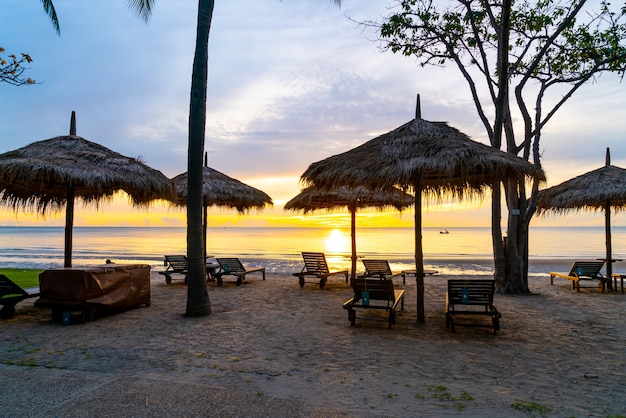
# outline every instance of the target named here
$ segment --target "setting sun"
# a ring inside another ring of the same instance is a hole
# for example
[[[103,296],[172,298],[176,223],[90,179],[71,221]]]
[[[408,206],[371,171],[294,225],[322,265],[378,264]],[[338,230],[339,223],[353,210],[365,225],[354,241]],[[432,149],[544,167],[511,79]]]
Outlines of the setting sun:
[[[335,254],[340,253],[345,253],[350,252],[350,241],[349,236],[345,235],[341,230],[337,229],[333,229],[329,234],[327,239],[325,241],[325,246],[326,252]]]

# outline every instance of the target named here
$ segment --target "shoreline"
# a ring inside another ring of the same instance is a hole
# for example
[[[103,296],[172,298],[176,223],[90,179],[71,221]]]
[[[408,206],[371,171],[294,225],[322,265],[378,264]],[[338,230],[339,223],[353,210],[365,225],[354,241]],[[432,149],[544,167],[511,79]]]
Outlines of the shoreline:
[[[247,414],[225,411],[224,416],[261,416],[274,411],[274,416],[516,416],[541,415],[536,408],[547,408],[551,416],[626,414],[622,392],[626,369],[626,314],[626,296],[616,293],[597,293],[593,288],[574,292],[568,280],[558,280],[550,287],[548,276],[530,279],[534,296],[496,295],[494,302],[502,314],[501,330],[496,337],[487,329],[459,327],[456,334],[446,329],[444,311],[446,274],[425,277],[426,324],[416,325],[415,280],[393,282],[406,291],[405,308],[390,331],[384,322],[357,319],[357,325],[351,328],[341,305],[352,293],[341,277],[331,278],[323,289],[311,282],[300,288],[294,276],[269,274],[265,282],[251,274],[239,288],[226,279],[223,286],[208,285],[213,314],[202,318],[184,318],[187,288],[180,279],[167,286],[160,274],[151,272],[152,305],[68,327],[50,321],[49,310],[34,308],[30,299],[17,304],[17,317],[3,322],[0,332],[0,368],[7,379],[8,394],[3,401],[5,413],[18,416],[43,415],[73,416],[131,414],[140,416],[193,415],[210,414],[211,400],[220,393],[233,403],[222,408],[256,407]],[[37,378],[40,394],[23,404],[23,394],[33,392],[32,372]],[[90,409],[79,409],[102,397],[108,405],[90,405]],[[193,397],[182,390],[189,387]]]
[[[493,276],[493,258],[461,257],[424,258],[424,268],[437,271],[441,274],[448,276],[470,277]],[[300,257],[284,258],[245,256],[240,257],[243,264],[248,268],[260,266],[265,267],[268,274],[291,276],[292,273],[300,271],[304,265]],[[595,260],[592,258],[543,257],[529,259],[529,277],[541,278],[553,271],[567,273],[574,261]],[[0,268],[28,270],[40,270],[62,268],[63,260],[59,259],[56,263],[47,262],[34,264],[26,262],[15,263],[3,260]],[[155,257],[154,259],[116,258],[111,259],[118,264],[149,264],[153,272],[165,270],[162,257]],[[398,276],[402,270],[411,270],[416,268],[411,259],[402,259],[386,258],[389,262],[394,273]],[[105,259],[98,258],[87,260],[73,259],[73,266],[78,268],[100,266],[105,263]],[[327,256],[331,270],[337,270],[350,269],[350,261],[333,262],[333,256]],[[613,262],[613,272],[626,272],[626,261]],[[363,264],[359,261],[357,265],[357,275],[364,271]],[[382,259],[386,257],[380,256],[371,258]],[[607,271],[604,266],[602,272]]]

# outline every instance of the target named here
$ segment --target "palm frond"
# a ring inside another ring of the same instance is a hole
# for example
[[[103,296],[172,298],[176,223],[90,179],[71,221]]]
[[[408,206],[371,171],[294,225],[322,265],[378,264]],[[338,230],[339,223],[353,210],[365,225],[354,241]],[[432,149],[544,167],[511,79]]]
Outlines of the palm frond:
[[[151,16],[154,4],[156,0],[128,0],[128,4],[131,10],[135,12],[140,19],[142,19],[146,23],[148,22]]]
[[[46,13],[50,18],[53,26],[58,35],[60,35],[60,27],[58,19],[52,0],[41,0],[44,10]]]

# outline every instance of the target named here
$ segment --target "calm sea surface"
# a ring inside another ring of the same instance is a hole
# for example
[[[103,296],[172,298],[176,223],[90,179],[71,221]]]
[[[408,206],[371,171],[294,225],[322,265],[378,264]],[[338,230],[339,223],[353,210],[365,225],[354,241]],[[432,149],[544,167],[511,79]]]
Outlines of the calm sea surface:
[[[320,251],[326,253],[331,268],[349,268],[350,232],[344,229],[300,228],[208,228],[208,254],[214,256],[237,256],[248,266],[265,266],[271,273],[291,273],[302,269],[301,251]],[[149,263],[155,269],[163,269],[163,254],[186,254],[186,228],[114,227],[75,227],[73,243],[73,266],[100,265],[108,258],[117,263]],[[441,234],[438,228],[423,228],[424,258],[426,267],[451,275],[478,275],[491,274],[493,270],[490,228],[449,228],[449,234]],[[603,258],[605,253],[605,236],[603,227],[531,227],[530,243],[531,275],[544,275],[551,271],[569,270],[572,260]],[[63,227],[0,227],[0,267],[43,268],[62,267],[64,234]],[[394,271],[414,268],[414,232],[412,228],[358,228],[357,233],[357,252],[360,257],[389,259]],[[613,257],[626,259],[626,227],[614,227],[612,231]],[[626,264],[616,263],[614,271],[626,271]]]

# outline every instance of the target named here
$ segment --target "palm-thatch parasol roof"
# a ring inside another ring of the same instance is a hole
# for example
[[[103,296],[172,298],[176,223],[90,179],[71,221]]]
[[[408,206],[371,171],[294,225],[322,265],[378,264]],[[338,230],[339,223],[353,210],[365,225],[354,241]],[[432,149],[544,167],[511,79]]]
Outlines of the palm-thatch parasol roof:
[[[460,199],[467,194],[481,194],[482,190],[509,178],[523,178],[527,176],[545,180],[543,171],[520,158],[472,140],[466,135],[444,122],[431,122],[421,119],[419,95],[415,119],[389,132],[371,140],[351,150],[311,164],[301,177],[305,184],[313,184],[326,189],[332,189],[342,185],[351,186],[364,185],[371,188],[386,186],[396,186],[415,191],[415,231],[418,322],[424,322],[423,257],[421,234],[421,194],[440,196],[447,194]]]
[[[558,185],[539,191],[537,197],[537,211],[539,215],[545,216],[551,213],[564,214],[573,211],[596,211],[603,210],[605,214],[606,256],[606,269],[608,278],[612,273],[611,216],[611,208],[622,211],[626,206],[626,170],[610,164],[610,151],[607,147],[605,166],[591,171],[566,181]]]
[[[262,191],[224,174],[207,166],[207,155],[205,152],[205,165],[203,168],[203,235],[205,258],[207,254],[206,250],[207,240],[206,236],[208,225],[208,207],[213,206],[218,206],[236,209],[240,213],[244,213],[254,208],[258,209],[262,209],[273,204],[271,197]],[[186,206],[188,193],[188,173],[182,173],[172,179],[176,187],[178,197],[175,204],[180,207]]]
[[[236,209],[239,213],[244,213],[253,208],[262,209],[266,206],[273,204],[271,197],[264,192],[226,175],[205,165],[203,168],[203,201],[205,206],[218,206]],[[188,176],[186,172],[171,179],[175,184],[178,197],[176,204],[180,206],[186,206],[188,183]]]
[[[157,199],[174,199],[175,192],[172,182],[160,172],[151,168],[134,158],[126,157],[107,148],[76,135],[75,113],[72,112],[70,135],[57,137],[33,143],[27,146],[0,155],[0,204],[11,207],[16,210],[21,208],[34,209],[43,214],[49,211],[59,211],[66,207],[66,218],[65,267],[71,267],[71,236],[73,221],[74,199],[79,197],[84,203],[96,205],[103,200],[110,200],[116,191],[122,190],[127,193],[134,205],[146,205],[151,201]]]
[[[418,117],[394,130],[382,135],[348,151],[311,164],[302,176],[304,182],[331,187],[365,185],[373,188],[392,185],[412,189],[418,178],[423,192],[437,195],[448,194],[458,197],[474,192],[481,193],[483,189],[499,181],[510,178],[530,176],[545,180],[543,172],[523,159],[472,140],[466,135],[444,122],[429,122]]]
[[[351,214],[351,276],[355,279],[356,271],[356,209],[372,207],[382,210],[391,206],[400,211],[414,203],[414,197],[395,187],[387,187],[374,190],[362,186],[352,187],[342,187],[326,191],[311,185],[285,204],[285,210],[301,210],[305,213],[317,210],[337,210],[347,207]]]

